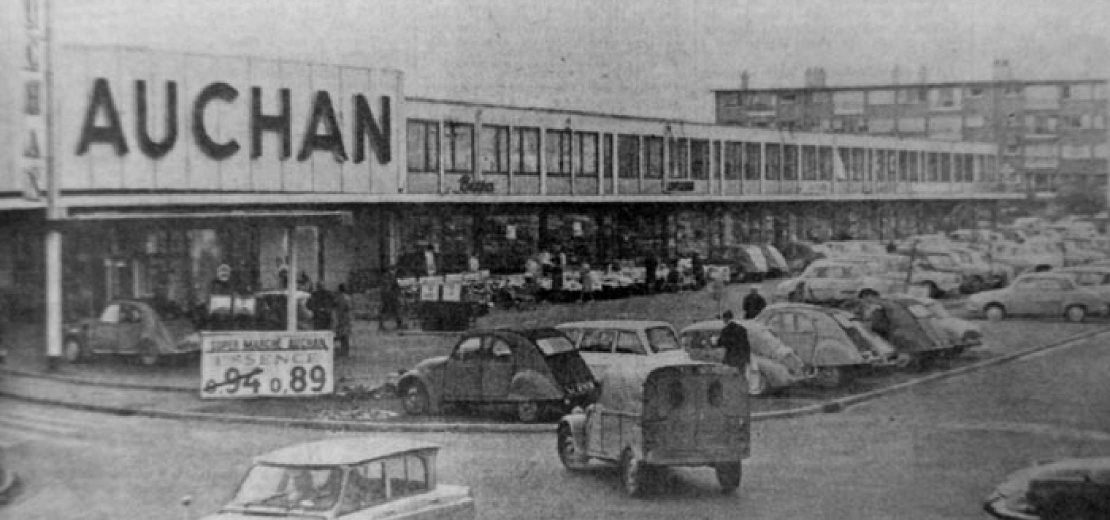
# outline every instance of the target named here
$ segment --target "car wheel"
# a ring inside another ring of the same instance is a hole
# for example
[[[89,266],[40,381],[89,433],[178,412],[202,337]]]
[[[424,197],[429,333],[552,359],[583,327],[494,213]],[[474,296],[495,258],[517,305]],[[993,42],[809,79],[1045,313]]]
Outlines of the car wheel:
[[[560,460],[566,469],[574,471],[581,470],[587,463],[588,459],[584,453],[580,453],[578,447],[576,440],[569,426],[564,424],[559,427],[557,432],[558,452]]]
[[[153,366],[157,364],[159,360],[159,354],[154,343],[148,340],[144,340],[139,346],[139,362],[144,366]]]
[[[1069,307],[1065,311],[1065,316],[1068,321],[1076,323],[1084,321],[1086,317],[1086,309],[1079,305],[1074,305]]]
[[[858,293],[859,298],[874,297],[879,296],[879,293],[872,289],[863,289]]]
[[[985,314],[988,320],[993,321],[1000,321],[1006,317],[1006,311],[1001,305],[997,304],[992,304],[987,306],[985,310]]]
[[[86,360],[86,355],[82,343],[76,338],[71,337],[66,339],[63,345],[63,355],[67,362],[72,363],[79,363]]]
[[[715,467],[716,476],[723,493],[733,493],[740,485],[742,477],[742,463],[737,462],[735,463],[722,464]]]
[[[629,496],[638,497],[643,495],[646,489],[646,468],[642,461],[636,457],[631,449],[625,449],[620,460],[620,470],[623,490]]]
[[[422,415],[428,413],[430,406],[430,400],[426,389],[422,383],[418,382],[412,382],[403,387],[401,391],[401,395],[403,408],[406,413],[412,415]]]
[[[749,395],[756,396],[764,395],[767,393],[769,384],[766,378],[758,368],[754,368],[749,366],[746,373],[748,384]]]
[[[517,417],[520,422],[529,423],[538,421],[541,416],[542,407],[537,401],[521,401],[516,406],[516,413]]]
[[[1044,511],[1040,518],[1049,519],[1086,520],[1093,520],[1097,518],[1104,518],[1095,505],[1085,500],[1067,496],[1056,496],[1046,502],[1043,509]]]
[[[943,293],[935,283],[931,281],[928,281],[922,284],[926,289],[929,298],[937,299],[944,295]]]
[[[845,383],[846,377],[844,368],[840,366],[823,366],[817,368],[814,381],[817,386],[828,389],[839,387]]]

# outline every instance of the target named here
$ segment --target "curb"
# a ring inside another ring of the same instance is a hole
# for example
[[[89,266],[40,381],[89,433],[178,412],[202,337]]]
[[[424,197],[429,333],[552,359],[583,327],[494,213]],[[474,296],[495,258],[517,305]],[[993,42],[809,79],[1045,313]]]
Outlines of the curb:
[[[42,379],[79,385],[136,390],[163,392],[194,393],[198,388],[170,385],[164,385],[129,383],[99,381],[79,377],[7,368],[0,368],[0,374]]]
[[[38,404],[58,406],[77,410],[127,416],[226,423],[250,424],[336,431],[369,432],[524,433],[551,433],[556,428],[554,424],[456,423],[423,423],[340,421],[290,418],[197,412],[182,412],[152,409],[131,408],[81,403],[23,395],[0,390],[0,396]],[[758,412],[751,415],[751,422],[793,418],[820,413],[837,413],[854,405],[908,389],[923,384],[973,372],[1019,359],[1043,351],[1067,346],[1099,335],[1110,334],[1110,330],[1098,330],[1077,334],[1058,341],[1025,349],[969,365],[921,377],[886,387],[792,409],[768,412]]]

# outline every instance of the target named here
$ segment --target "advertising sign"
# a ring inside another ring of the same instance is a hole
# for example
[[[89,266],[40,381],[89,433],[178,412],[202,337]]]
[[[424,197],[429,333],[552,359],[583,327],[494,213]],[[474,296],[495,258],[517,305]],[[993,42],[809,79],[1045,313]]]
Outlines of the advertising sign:
[[[321,193],[397,193],[401,182],[405,129],[400,71],[240,56],[222,56],[133,48],[68,45],[55,51],[54,130],[62,189],[126,192],[130,190],[271,192],[310,195]]]
[[[201,332],[201,397],[206,399],[290,396],[312,396],[334,393],[333,351],[334,339],[332,331],[236,331],[232,332]]]

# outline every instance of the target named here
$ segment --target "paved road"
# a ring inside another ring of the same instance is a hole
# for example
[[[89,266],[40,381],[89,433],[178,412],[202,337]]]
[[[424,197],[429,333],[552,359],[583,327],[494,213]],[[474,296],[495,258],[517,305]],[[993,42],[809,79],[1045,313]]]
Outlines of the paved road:
[[[740,495],[720,496],[710,469],[679,469],[666,473],[666,489],[653,499],[631,500],[619,495],[614,471],[568,474],[557,462],[552,435],[493,435],[423,434],[418,437],[444,444],[440,480],[473,485],[481,518],[675,518],[920,519],[985,518],[979,509],[981,499],[1004,474],[1035,459],[1110,453],[1110,353],[1099,344],[1090,342],[923,387],[836,414],[755,424],[753,458],[747,463]],[[327,436],[321,432],[238,425],[200,424],[101,415],[1,401],[0,439],[27,482],[23,494],[0,514],[12,518],[128,518],[181,517],[180,496],[194,495],[193,518],[214,509],[227,495],[251,455],[289,443]]]

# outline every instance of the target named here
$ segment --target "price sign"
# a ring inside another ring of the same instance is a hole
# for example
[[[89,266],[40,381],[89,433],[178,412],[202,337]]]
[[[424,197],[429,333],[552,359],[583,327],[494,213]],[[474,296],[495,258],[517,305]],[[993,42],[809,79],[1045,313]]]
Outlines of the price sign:
[[[462,287],[462,282],[450,282],[443,285],[442,296],[442,301],[456,302],[461,301]]]
[[[333,361],[334,336],[331,331],[236,331],[232,332],[201,332],[201,398],[247,398],[265,396],[306,396],[330,394],[334,392]]]
[[[438,301],[440,293],[440,284],[434,283],[422,283],[421,288],[420,297],[421,301]]]

